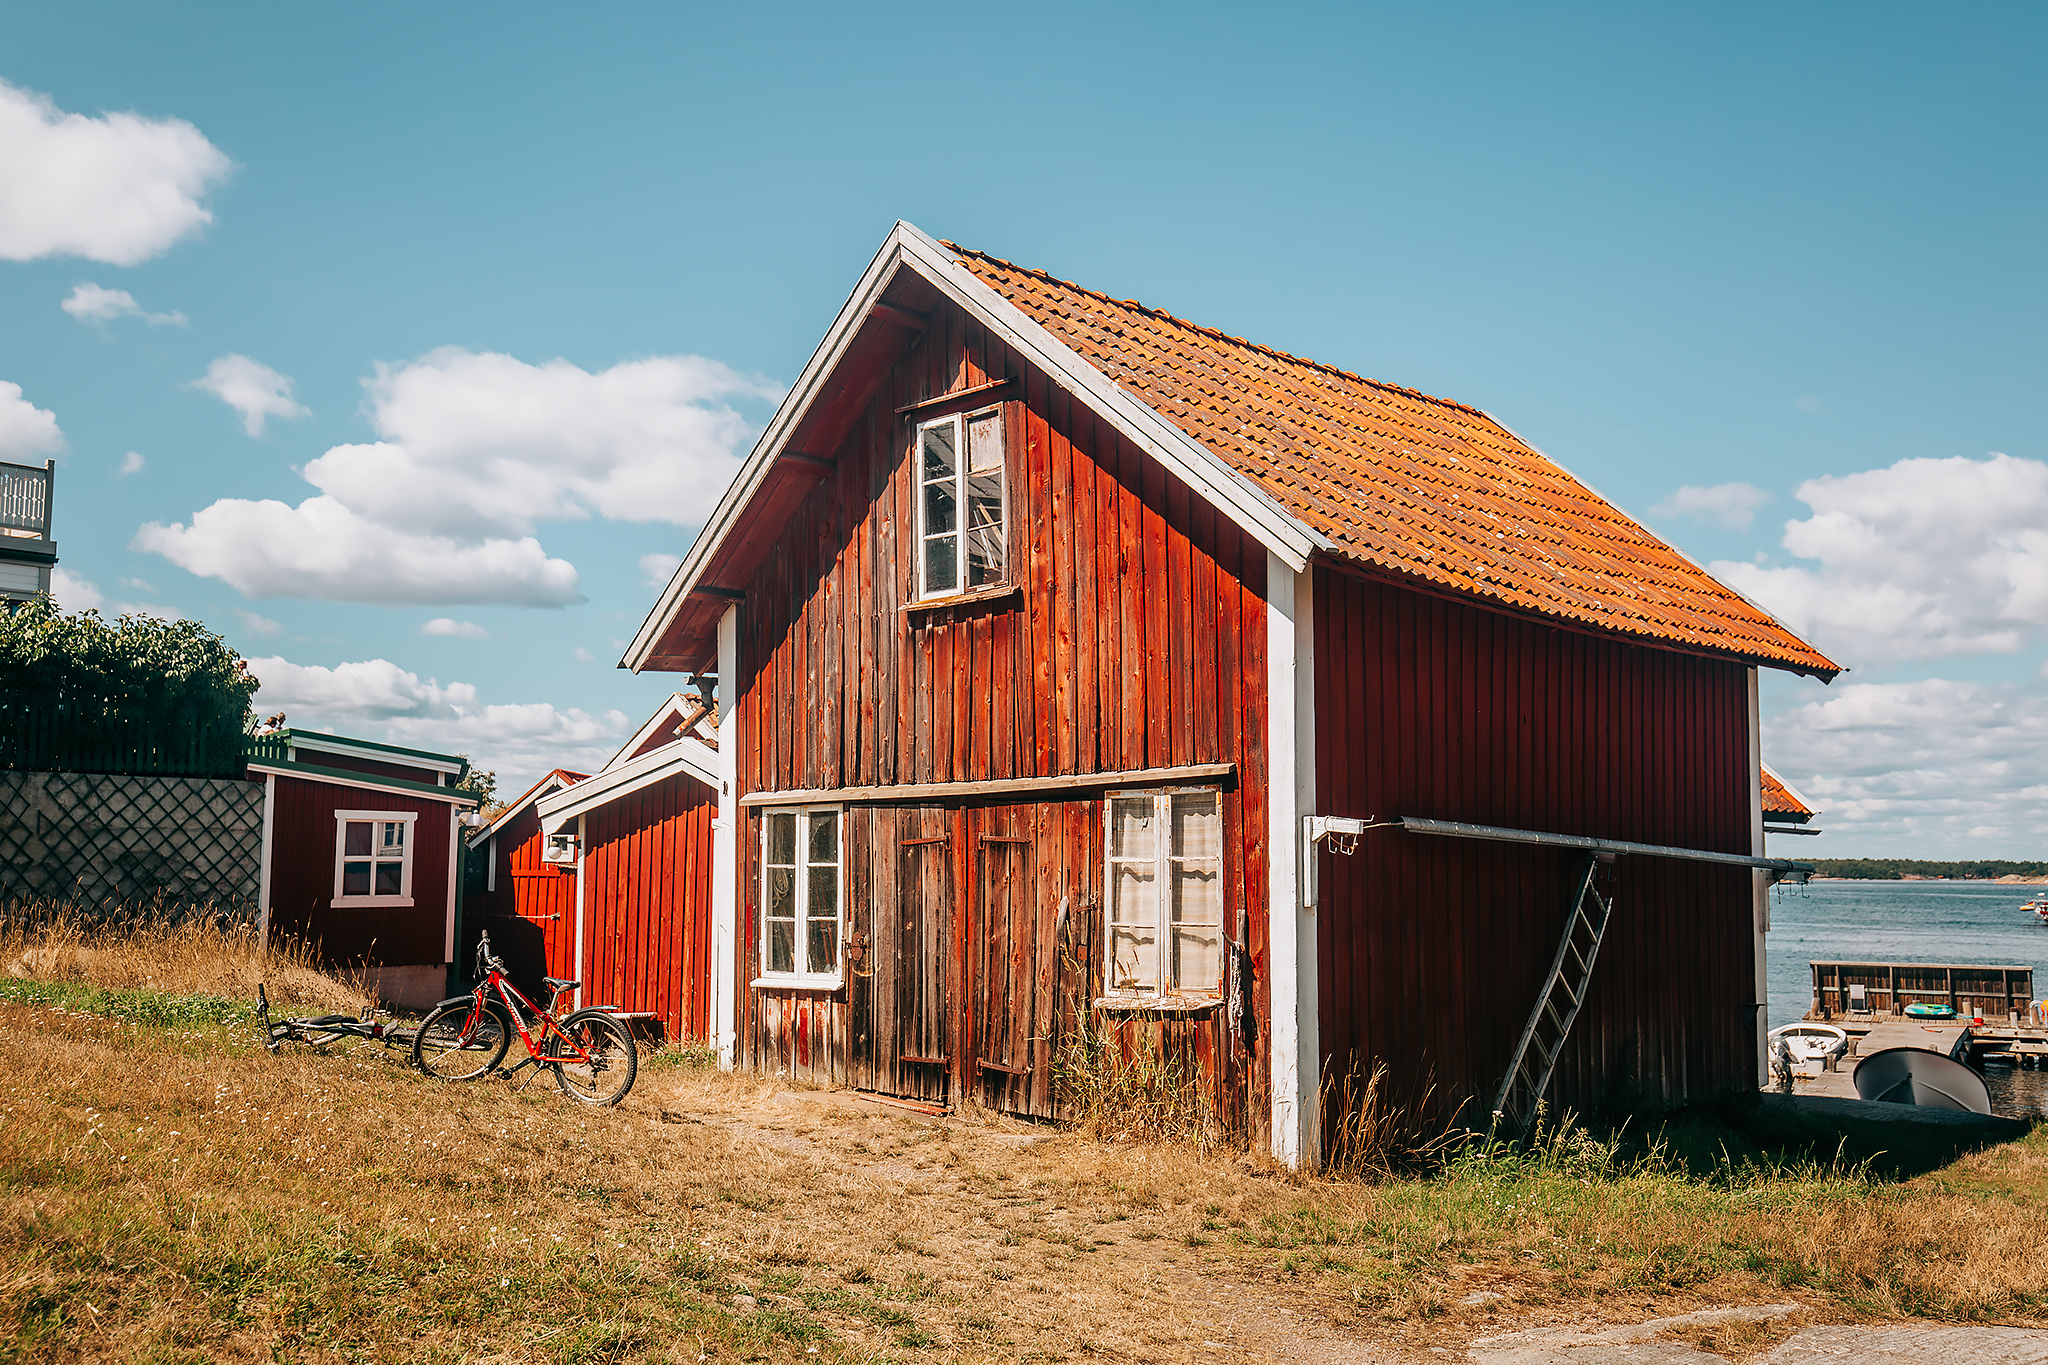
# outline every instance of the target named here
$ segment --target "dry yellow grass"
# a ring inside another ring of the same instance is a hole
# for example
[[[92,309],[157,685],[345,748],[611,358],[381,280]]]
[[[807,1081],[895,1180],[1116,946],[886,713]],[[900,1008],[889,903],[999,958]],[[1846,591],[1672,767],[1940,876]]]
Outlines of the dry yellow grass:
[[[1635,1321],[1715,1303],[1799,1300],[1820,1320],[1903,1315],[2030,1322],[2048,1297],[2033,1249],[2048,1235],[2048,1143],[2037,1136],[1898,1186],[1807,1170],[1682,1175],[1670,1162],[1632,1165],[1581,1133],[1520,1159],[1465,1159],[1429,1180],[1320,1181],[1187,1144],[1110,1143],[972,1112],[940,1120],[656,1058],[620,1110],[585,1111],[539,1084],[437,1085],[372,1045],[341,1056],[268,1056],[239,1025],[150,1026],[57,1006],[0,1003],[0,1258],[0,1358],[67,1360],[690,1361],[713,1360],[1253,1360],[1287,1352],[1353,1359],[1361,1340],[1404,1354],[1561,1317]],[[1696,1336],[1702,1347],[1739,1359],[1769,1343],[1763,1328],[1731,1327]],[[153,989],[167,971],[139,958],[124,967]]]
[[[283,1009],[310,1012],[357,1012],[371,1002],[359,986],[320,972],[303,949],[279,948],[264,952],[253,927],[198,919],[175,923],[134,919],[105,926],[59,907],[42,907],[0,921],[0,973],[13,978],[125,991],[146,991],[252,1001],[259,982],[265,982],[273,1003]]]

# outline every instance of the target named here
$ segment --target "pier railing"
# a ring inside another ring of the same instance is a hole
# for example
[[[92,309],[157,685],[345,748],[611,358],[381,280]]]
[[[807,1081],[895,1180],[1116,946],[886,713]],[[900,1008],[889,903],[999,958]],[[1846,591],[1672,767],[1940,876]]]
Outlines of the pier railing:
[[[1972,1008],[1989,1020],[2026,1015],[2034,998],[2032,967],[2000,964],[1861,963],[1810,962],[1813,1015],[1820,1018],[1899,1015],[1914,1003],[1946,1005],[1961,1014]]]

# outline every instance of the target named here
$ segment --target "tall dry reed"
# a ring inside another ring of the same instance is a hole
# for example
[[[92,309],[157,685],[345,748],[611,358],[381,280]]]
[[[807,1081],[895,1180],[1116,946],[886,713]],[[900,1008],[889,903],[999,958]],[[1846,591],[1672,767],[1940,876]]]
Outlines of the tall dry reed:
[[[33,981],[86,986],[113,991],[143,991],[252,1000],[259,982],[265,984],[273,1004],[283,1010],[358,1012],[371,1003],[360,982],[341,979],[322,971],[308,947],[297,943],[263,945],[255,927],[223,916],[150,914],[98,917],[61,903],[37,902],[9,909],[0,919],[0,975]]]

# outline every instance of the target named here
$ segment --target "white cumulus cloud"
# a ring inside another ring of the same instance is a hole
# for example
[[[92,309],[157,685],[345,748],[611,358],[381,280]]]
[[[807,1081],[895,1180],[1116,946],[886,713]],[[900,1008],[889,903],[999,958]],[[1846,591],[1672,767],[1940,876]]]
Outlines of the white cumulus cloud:
[[[51,595],[58,607],[67,612],[75,613],[103,608],[106,599],[95,583],[71,573],[59,565],[52,569]]]
[[[470,542],[394,529],[364,516],[330,497],[311,497],[296,507],[274,500],[222,499],[196,513],[188,524],[146,523],[137,531],[130,548],[161,554],[190,573],[223,581],[250,598],[277,596],[392,604],[504,604],[557,607],[580,601],[574,565],[548,557],[533,537]]]
[[[117,477],[125,478],[141,471],[145,468],[146,462],[145,458],[138,452],[130,450],[124,455],[117,471]]]
[[[380,365],[365,383],[375,442],[334,446],[300,472],[320,493],[296,507],[227,499],[197,513],[188,526],[145,526],[136,546],[167,554],[193,572],[222,578],[249,594],[272,593],[356,601],[557,606],[577,599],[574,567],[545,557],[531,533],[538,522],[589,518],[699,525],[732,477],[752,428],[734,403],[776,398],[775,388],[700,357],[655,357],[591,373],[561,359],[534,365],[507,355],[443,348],[403,366]],[[405,560],[405,568],[371,562],[390,554]]]
[[[501,787],[517,791],[555,766],[592,771],[607,759],[630,729],[627,715],[614,709],[596,712],[544,702],[510,703],[482,701],[474,684],[426,679],[383,658],[343,663],[331,668],[272,657],[249,660],[249,669],[261,682],[255,705],[263,712],[286,710],[294,725],[444,753],[468,752],[477,766],[497,771]]]
[[[0,459],[24,463],[38,457],[53,456],[65,449],[65,438],[52,412],[36,408],[25,396],[23,389],[17,384],[0,380]]]
[[[1737,531],[1748,531],[1757,509],[1773,500],[1771,493],[1745,482],[1732,482],[1713,486],[1682,486],[1662,502],[1651,508],[1652,516],[1681,517],[1715,524]]]
[[[293,379],[246,356],[231,352],[215,359],[201,378],[190,383],[189,387],[214,395],[241,415],[247,435],[257,438],[264,434],[268,417],[291,419],[309,415],[309,411],[295,400]]]
[[[411,529],[466,536],[524,534],[538,522],[602,517],[625,521],[700,525],[738,468],[740,447],[753,431],[731,399],[774,399],[777,391],[711,360],[687,356],[640,359],[592,374],[562,359],[533,365],[507,355],[443,348],[403,366],[381,365],[365,385],[379,442],[335,447],[305,467],[305,477],[329,495],[364,511],[376,505]],[[408,490],[400,506],[390,506],[393,486]]]
[[[489,631],[477,623],[442,617],[430,619],[421,625],[419,632],[422,636],[472,639],[484,639],[489,637]]]
[[[681,557],[670,554],[656,552],[640,556],[637,563],[648,586],[665,587],[681,563]]]
[[[1820,647],[1855,665],[1976,653],[2009,653],[2023,649],[2048,623],[2048,464],[1994,453],[1987,458],[1907,459],[1883,469],[1809,480],[1794,490],[1814,515],[1786,523],[1783,546],[1818,566],[1767,567],[1744,562],[1716,561],[1712,572],[1769,609]]]
[[[189,122],[120,112],[93,117],[63,112],[47,97],[0,81],[0,258],[19,261],[71,254],[115,265],[133,265],[157,255],[187,234],[213,221],[203,198],[232,168],[233,162]]]
[[[64,311],[80,321],[102,323],[125,317],[137,317],[151,325],[167,325],[186,326],[188,319],[180,312],[153,313],[143,309],[128,291],[103,288],[92,282],[80,282],[61,305]]]
[[[1764,723],[1765,752],[1772,765],[1824,809],[1825,847],[1803,840],[1791,856],[1828,856],[1836,848],[1850,856],[1991,857],[2037,856],[2039,832],[2048,822],[2048,698],[2040,687],[1930,679],[1902,683],[1833,685],[1826,697],[1777,713]]]

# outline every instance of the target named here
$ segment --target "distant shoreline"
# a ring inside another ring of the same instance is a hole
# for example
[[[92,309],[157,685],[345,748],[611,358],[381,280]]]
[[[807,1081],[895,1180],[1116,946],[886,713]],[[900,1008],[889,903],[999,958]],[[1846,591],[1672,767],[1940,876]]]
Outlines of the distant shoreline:
[[[2012,887],[2048,885],[2048,877],[1954,878],[1909,875],[1893,878],[1866,878],[1833,876],[1814,874],[1809,880],[1815,882],[1850,882],[1874,884],[1909,883]]]

